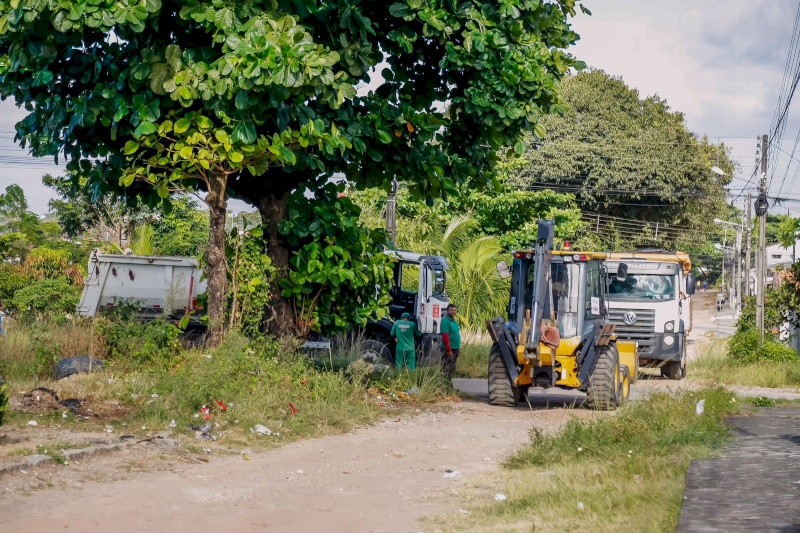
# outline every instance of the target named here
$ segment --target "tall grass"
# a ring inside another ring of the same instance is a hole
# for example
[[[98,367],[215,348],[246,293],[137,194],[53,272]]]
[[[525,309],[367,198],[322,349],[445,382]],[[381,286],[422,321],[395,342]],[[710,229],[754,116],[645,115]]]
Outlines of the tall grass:
[[[107,347],[103,338],[97,335],[90,321],[80,319],[63,323],[53,322],[39,322],[27,323],[9,320],[3,320],[6,336],[0,339],[0,359],[8,380],[31,378],[41,370],[42,365],[51,364],[54,360],[84,354],[102,358],[106,355]]]
[[[531,433],[531,443],[507,459],[488,487],[477,487],[464,495],[474,502],[469,515],[460,514],[448,521],[447,529],[455,531],[529,531],[544,532],[581,531],[674,531],[678,521],[686,471],[691,459],[710,456],[731,438],[723,418],[738,411],[732,394],[721,388],[672,395],[654,394],[642,401],[630,403],[615,414],[589,420],[573,419],[557,434]],[[700,399],[705,399],[705,412],[698,417],[695,407]],[[508,498],[501,502],[492,501],[494,492],[504,493]]]
[[[482,331],[464,331],[462,334],[462,343],[461,354],[459,358],[456,373],[456,377],[469,378],[479,378],[483,379],[487,378],[489,354],[492,346],[492,341],[487,332]]]
[[[754,363],[742,363],[734,360],[727,355],[727,347],[728,339],[716,339],[698,348],[698,358],[690,364],[689,371],[690,378],[703,381],[733,385],[766,387],[771,388],[793,388],[800,387],[800,361],[787,361],[783,362],[765,361]]]

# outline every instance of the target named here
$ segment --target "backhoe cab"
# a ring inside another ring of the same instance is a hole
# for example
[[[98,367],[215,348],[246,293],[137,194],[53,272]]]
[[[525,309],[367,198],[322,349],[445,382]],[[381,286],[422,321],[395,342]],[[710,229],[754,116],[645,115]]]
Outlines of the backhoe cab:
[[[487,324],[494,343],[489,357],[489,400],[491,404],[513,406],[526,397],[529,387],[560,387],[585,391],[588,405],[594,409],[612,410],[627,398],[638,369],[635,342],[617,341],[613,325],[608,323],[605,303],[607,278],[602,262],[606,254],[553,250],[554,221],[539,221],[535,249],[515,251],[511,269],[504,263],[498,264],[498,272],[511,276],[511,292],[507,310],[508,318],[498,317]],[[619,275],[624,276],[624,267],[620,267]]]

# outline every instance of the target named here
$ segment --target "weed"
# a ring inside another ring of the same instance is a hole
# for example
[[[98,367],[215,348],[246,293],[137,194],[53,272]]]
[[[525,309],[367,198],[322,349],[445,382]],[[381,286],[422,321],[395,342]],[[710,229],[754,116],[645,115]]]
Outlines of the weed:
[[[63,465],[67,463],[67,459],[63,453],[64,449],[58,450],[55,449],[51,446],[41,445],[37,445],[36,453],[43,455],[50,456],[56,463]]]
[[[777,404],[775,400],[764,396],[758,396],[756,397],[749,398],[749,400],[754,406],[759,407],[773,407]]]

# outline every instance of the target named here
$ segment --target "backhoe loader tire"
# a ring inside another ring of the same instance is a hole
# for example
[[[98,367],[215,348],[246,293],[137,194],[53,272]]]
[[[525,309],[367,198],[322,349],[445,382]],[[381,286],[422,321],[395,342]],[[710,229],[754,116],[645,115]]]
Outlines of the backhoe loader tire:
[[[489,401],[490,405],[496,405],[514,407],[521,401],[523,392],[519,387],[515,387],[510,380],[500,348],[497,344],[493,344],[490,354],[488,368],[488,379]]]
[[[589,382],[586,390],[588,408],[606,411],[615,409],[618,405],[621,386],[621,381],[619,361],[619,354],[614,343],[597,348],[599,352],[595,367],[588,380]]]

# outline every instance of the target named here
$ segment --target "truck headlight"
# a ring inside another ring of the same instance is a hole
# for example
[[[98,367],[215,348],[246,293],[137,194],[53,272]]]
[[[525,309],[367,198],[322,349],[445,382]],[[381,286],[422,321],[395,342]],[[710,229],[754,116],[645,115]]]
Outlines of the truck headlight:
[[[673,335],[669,335],[664,337],[664,344],[667,346],[671,346],[673,345],[675,341],[675,337]]]
[[[669,321],[667,322],[666,322],[664,327],[666,332],[670,332],[674,331],[674,321]]]

